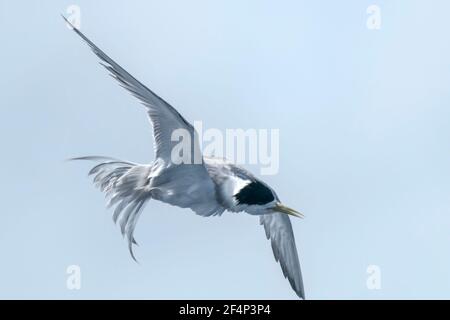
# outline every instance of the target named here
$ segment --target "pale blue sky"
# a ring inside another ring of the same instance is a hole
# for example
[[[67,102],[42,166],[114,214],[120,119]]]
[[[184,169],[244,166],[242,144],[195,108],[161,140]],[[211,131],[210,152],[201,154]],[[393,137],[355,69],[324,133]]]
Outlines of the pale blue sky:
[[[87,178],[88,164],[63,162],[67,157],[94,154],[107,155],[139,162],[150,162],[153,158],[151,131],[143,109],[108,77],[88,48],[66,28],[60,16],[71,3],[81,6],[81,29],[96,43],[144,83],[172,103],[189,121],[202,120],[207,128],[280,128],[280,174],[264,178],[285,203],[305,213],[306,219],[293,221],[307,298],[375,298],[450,298],[450,146],[450,44],[448,40],[450,3],[444,0],[312,1],[214,1],[210,0],[174,1],[0,1],[0,17],[2,76],[0,80],[0,112],[2,227],[0,234],[0,298],[233,298],[296,299],[274,259],[257,218],[243,214],[226,213],[220,218],[201,218],[189,211],[150,201],[136,229],[138,266],[129,256],[127,248],[104,205],[104,199]],[[382,11],[382,29],[374,32],[366,28],[366,8],[377,3]],[[66,267],[73,264],[81,266],[82,290],[66,290]],[[366,289],[366,267],[373,264],[381,268],[381,290]]]

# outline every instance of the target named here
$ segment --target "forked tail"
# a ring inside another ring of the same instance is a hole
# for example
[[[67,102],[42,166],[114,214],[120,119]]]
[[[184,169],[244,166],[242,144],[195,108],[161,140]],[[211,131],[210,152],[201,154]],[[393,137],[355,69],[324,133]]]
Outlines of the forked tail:
[[[127,237],[128,247],[132,258],[136,261],[133,251],[133,244],[137,245],[133,235],[138,219],[146,203],[151,197],[148,189],[151,166],[138,164],[107,157],[95,156],[89,156],[85,157],[76,157],[69,160],[87,160],[100,162],[89,171],[89,176],[93,176],[93,182],[105,195],[108,200],[108,208],[115,206],[113,217],[115,224],[118,220],[122,235]]]

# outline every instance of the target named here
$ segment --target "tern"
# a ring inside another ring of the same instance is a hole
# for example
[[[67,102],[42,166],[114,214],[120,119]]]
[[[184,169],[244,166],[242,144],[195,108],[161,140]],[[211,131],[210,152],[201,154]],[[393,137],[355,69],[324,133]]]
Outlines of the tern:
[[[92,156],[74,158],[70,160],[90,160],[98,162],[89,172],[95,184],[107,196],[109,208],[114,207],[113,220],[120,225],[122,235],[127,239],[130,253],[134,261],[133,246],[137,244],[134,237],[135,227],[146,203],[151,199],[158,200],[173,206],[190,209],[200,216],[208,216],[221,215],[224,211],[237,212],[245,212],[249,214],[259,216],[260,224],[264,226],[266,237],[270,240],[275,259],[280,263],[283,274],[289,281],[292,288],[299,298],[305,298],[302,276],[294,235],[289,215],[303,217],[301,213],[282,204],[275,191],[265,183],[246,170],[222,158],[201,156],[201,163],[182,163],[174,162],[171,154],[176,142],[170,138],[175,130],[182,129],[189,133],[192,138],[193,153],[201,155],[194,127],[172,106],[135,78],[107,55],[63,16],[70,28],[88,44],[90,48],[110,74],[119,84],[140,101],[145,108],[152,125],[156,160],[150,164],[140,164],[108,157]]]

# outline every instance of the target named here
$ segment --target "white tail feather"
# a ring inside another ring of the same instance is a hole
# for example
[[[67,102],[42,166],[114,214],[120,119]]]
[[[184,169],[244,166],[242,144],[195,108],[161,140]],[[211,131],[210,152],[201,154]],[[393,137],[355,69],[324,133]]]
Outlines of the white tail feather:
[[[122,235],[127,237],[128,247],[132,258],[136,261],[133,251],[133,244],[137,245],[133,235],[139,217],[146,203],[151,197],[148,187],[149,183],[149,174],[152,166],[147,165],[141,165],[134,163],[106,157],[90,156],[69,159],[72,160],[81,160],[102,161],[89,171],[89,175],[94,176],[93,181],[95,185],[103,192],[108,200],[108,207],[115,207],[113,215],[113,222],[119,222]]]

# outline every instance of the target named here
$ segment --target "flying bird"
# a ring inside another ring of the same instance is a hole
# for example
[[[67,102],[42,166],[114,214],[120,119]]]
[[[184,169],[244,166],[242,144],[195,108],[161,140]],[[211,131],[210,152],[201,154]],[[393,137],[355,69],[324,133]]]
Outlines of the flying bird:
[[[89,172],[95,184],[108,198],[108,207],[114,207],[113,220],[120,225],[122,235],[126,237],[131,256],[136,260],[133,253],[133,245],[137,244],[134,237],[135,227],[146,203],[151,199],[158,200],[171,205],[190,209],[200,216],[208,216],[221,215],[224,211],[237,212],[245,212],[249,214],[259,216],[260,224],[264,226],[266,237],[270,240],[275,259],[280,263],[284,275],[289,281],[292,288],[300,298],[305,298],[301,270],[292,227],[289,215],[302,217],[302,214],[282,204],[275,191],[265,183],[246,170],[220,158],[202,156],[200,163],[175,163],[170,153],[177,142],[171,140],[172,131],[180,129],[186,130],[192,137],[192,152],[201,155],[194,127],[172,106],[136,79],[106,54],[63,16],[65,20],[75,33],[83,39],[100,60],[100,64],[104,66],[118,83],[141,102],[145,109],[152,125],[156,160],[150,164],[140,164],[107,157],[91,156],[75,158],[71,160],[90,160],[98,162]]]

